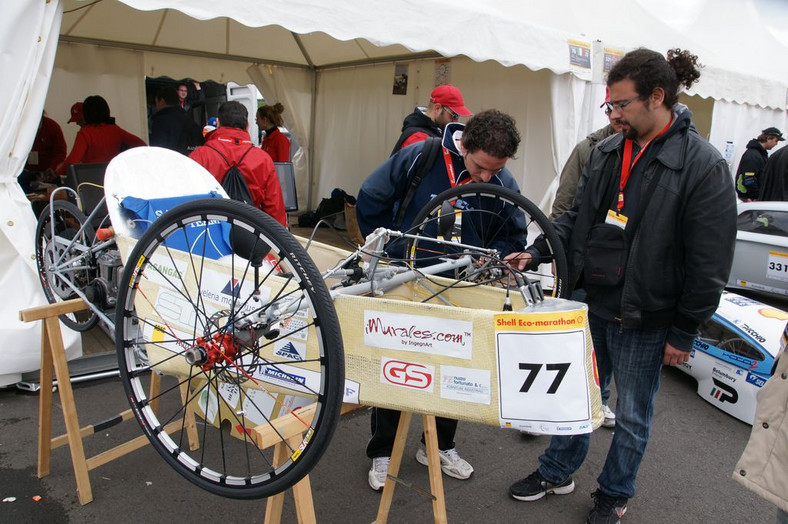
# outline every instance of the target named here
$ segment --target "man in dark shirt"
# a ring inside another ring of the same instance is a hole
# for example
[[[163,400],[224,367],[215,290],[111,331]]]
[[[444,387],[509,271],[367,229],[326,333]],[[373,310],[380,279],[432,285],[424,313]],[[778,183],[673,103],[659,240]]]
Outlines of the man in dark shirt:
[[[169,85],[158,89],[155,98],[157,111],[150,118],[150,133],[149,142],[151,146],[163,147],[184,154],[188,154],[203,143],[201,130],[188,116],[185,112],[178,107],[178,95],[175,89]]]

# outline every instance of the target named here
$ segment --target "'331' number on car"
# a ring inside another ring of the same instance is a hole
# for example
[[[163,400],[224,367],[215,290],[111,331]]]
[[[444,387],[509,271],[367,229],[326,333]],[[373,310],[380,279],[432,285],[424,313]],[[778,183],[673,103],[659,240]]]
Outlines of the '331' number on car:
[[[546,371],[555,371],[556,375],[552,383],[545,393],[549,394],[555,394],[558,389],[570,366],[570,363],[550,363],[544,365]],[[528,371],[528,374],[519,392],[528,393],[538,374],[542,368],[543,364],[539,363],[519,363],[519,369]]]

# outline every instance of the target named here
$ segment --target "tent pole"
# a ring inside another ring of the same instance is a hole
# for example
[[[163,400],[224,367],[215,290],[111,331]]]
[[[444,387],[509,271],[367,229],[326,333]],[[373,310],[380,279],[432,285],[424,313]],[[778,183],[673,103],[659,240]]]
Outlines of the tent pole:
[[[316,111],[317,89],[317,70],[313,66],[312,71],[311,106],[311,112],[308,148],[308,180],[307,203],[307,209],[313,209],[313,203],[315,160],[315,149]]]

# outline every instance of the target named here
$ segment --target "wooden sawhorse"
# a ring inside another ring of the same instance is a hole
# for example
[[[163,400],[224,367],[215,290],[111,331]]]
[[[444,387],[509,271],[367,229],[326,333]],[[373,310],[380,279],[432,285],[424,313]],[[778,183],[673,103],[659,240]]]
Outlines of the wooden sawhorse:
[[[437,436],[435,416],[429,415],[422,415],[426,453],[428,460],[428,467],[434,520],[435,524],[447,524],[447,518],[441,466]],[[409,412],[401,412],[400,418],[390,460],[388,472],[375,522],[377,524],[386,524],[391,506],[396,482],[405,483],[397,477],[401,463],[413,414]]]
[[[70,449],[76,482],[79,502],[83,505],[93,501],[92,492],[88,472],[119,457],[142,447],[148,443],[148,439],[142,435],[95,456],[86,459],[82,439],[98,431],[133,418],[131,410],[127,410],[101,423],[80,428],[74,398],[58,316],[87,309],[87,304],[80,299],[73,299],[64,302],[36,307],[20,311],[20,320],[27,322],[43,320],[41,348],[38,447],[38,459],[37,474],[38,478],[46,477],[50,471],[51,450],[67,444]],[[58,384],[58,388],[67,434],[52,438],[53,367]],[[151,392],[159,391],[160,379],[157,374],[151,373]],[[194,420],[190,416],[192,425]]]

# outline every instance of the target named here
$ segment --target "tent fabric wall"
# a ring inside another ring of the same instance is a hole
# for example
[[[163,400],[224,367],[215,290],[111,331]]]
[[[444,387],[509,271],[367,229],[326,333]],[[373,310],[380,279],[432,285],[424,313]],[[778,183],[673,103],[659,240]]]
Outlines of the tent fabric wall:
[[[352,194],[356,194],[366,176],[387,159],[400,132],[403,118],[418,105],[426,105],[434,85],[434,60],[409,62],[408,95],[392,95],[394,64],[386,64],[322,71],[318,76],[315,145],[315,194],[317,198],[328,196],[333,188],[340,187]],[[451,73],[448,80],[461,88],[467,106],[475,113],[491,108],[499,109],[513,116],[516,120],[522,141],[517,156],[507,164],[520,185],[523,194],[538,202],[555,175],[556,160],[553,156],[553,140],[550,130],[551,112],[550,85],[552,74],[547,71],[532,71],[522,67],[507,68],[490,60],[480,64],[464,58],[450,60]]]
[[[0,209],[0,282],[3,299],[0,303],[0,333],[3,343],[0,347],[0,387],[19,381],[23,372],[39,368],[41,330],[40,323],[21,323],[18,314],[19,310],[46,303],[39,281],[34,258],[34,243],[35,221],[30,205],[16,180],[24,165],[36,134],[49,84],[60,25],[62,7],[59,2],[28,1],[7,3],[0,18],[0,47],[4,50],[0,58],[0,68],[4,74],[4,82],[0,83],[0,100],[5,101],[0,108],[0,200],[3,204]],[[81,355],[81,345],[73,332],[63,330],[68,359]]]
[[[308,163],[310,158],[312,125],[314,98],[313,90],[314,84],[314,72],[308,70],[273,66],[266,67],[254,65],[247,69],[248,74],[263,95],[266,103],[273,104],[279,102],[286,108],[282,115],[285,126],[295,138],[300,147],[292,156],[296,178],[296,186],[299,209],[304,210],[308,209],[311,196],[310,191]]]
[[[784,110],[775,110],[758,107],[746,104],[740,104],[717,99],[714,103],[713,116],[713,123],[709,139],[710,143],[725,154],[727,141],[733,142],[733,150],[729,160],[732,173],[736,171],[739,162],[749,140],[758,136],[763,129],[774,126],[782,130],[784,136],[788,130],[788,113]],[[785,142],[779,142],[777,147],[772,150],[771,155],[778,149],[785,146]]]

